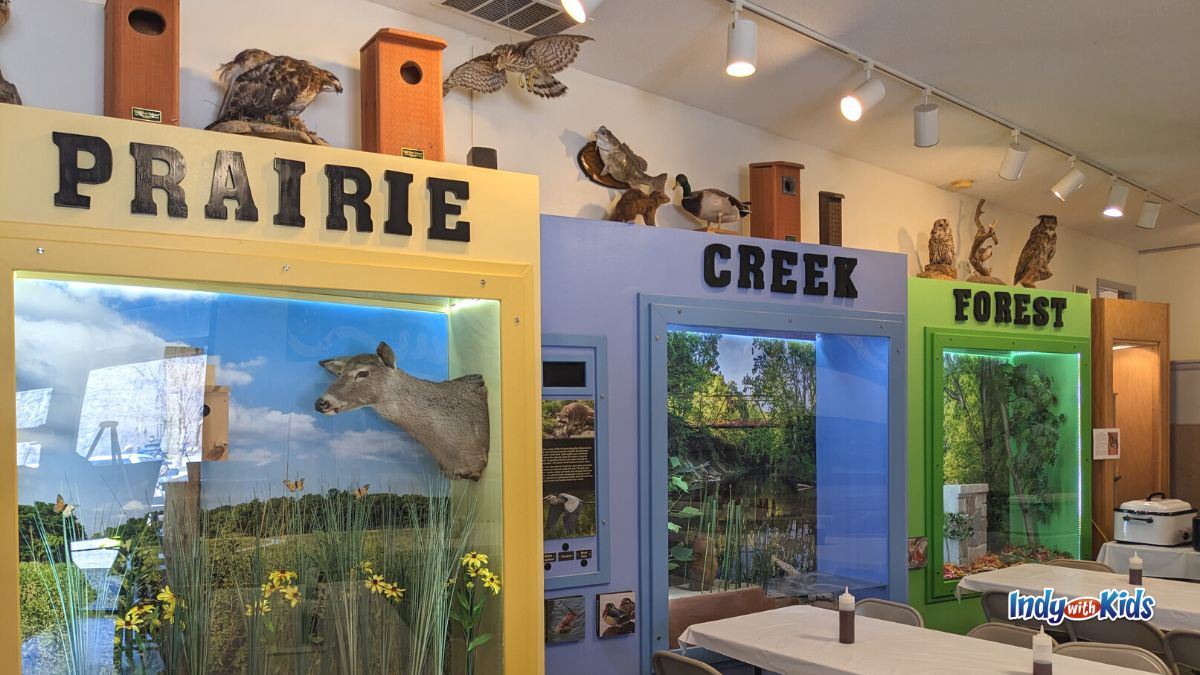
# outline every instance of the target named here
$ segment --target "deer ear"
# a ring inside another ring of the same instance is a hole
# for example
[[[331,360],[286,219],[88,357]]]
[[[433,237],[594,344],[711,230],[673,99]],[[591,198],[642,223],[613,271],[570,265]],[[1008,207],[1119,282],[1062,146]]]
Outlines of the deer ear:
[[[344,357],[322,360],[318,363],[330,373],[336,376],[340,375],[347,361],[348,360]]]
[[[396,358],[393,349],[385,342],[380,342],[377,348],[377,354],[384,364],[386,366],[390,368],[396,368]]]

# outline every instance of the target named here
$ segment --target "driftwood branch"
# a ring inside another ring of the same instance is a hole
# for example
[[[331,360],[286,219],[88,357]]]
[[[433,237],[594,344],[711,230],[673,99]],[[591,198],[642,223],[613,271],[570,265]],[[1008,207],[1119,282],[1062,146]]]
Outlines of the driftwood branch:
[[[298,128],[290,128],[267,122],[234,120],[222,123],[212,127],[211,131],[241,135],[245,135],[299,143],[327,146],[327,142],[316,134],[302,125]]]
[[[998,284],[1003,282],[991,276],[991,268],[986,263],[993,253],[993,245],[998,245],[999,241],[995,231],[997,223],[994,219],[989,225],[985,226],[982,221],[982,217],[985,200],[980,199],[975,210],[974,221],[977,228],[969,256],[969,261],[974,271],[967,281],[972,281]]]

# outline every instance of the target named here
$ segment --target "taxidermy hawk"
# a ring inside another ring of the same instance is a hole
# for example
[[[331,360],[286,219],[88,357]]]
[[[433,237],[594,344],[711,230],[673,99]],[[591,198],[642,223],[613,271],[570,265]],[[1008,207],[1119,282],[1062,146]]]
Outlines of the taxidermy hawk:
[[[0,73],[0,103],[22,105],[22,101],[16,86],[9,82],[4,78],[2,73]]]
[[[501,89],[507,82],[507,72],[519,73],[521,87],[536,95],[546,98],[555,98],[564,95],[568,87],[552,75],[571,65],[577,57],[582,44],[592,38],[576,35],[553,35],[513,44],[499,45],[490,52],[470,60],[453,69],[443,84],[443,95],[457,87],[480,93],[492,93]]]
[[[231,62],[222,66],[217,75],[227,84],[227,91],[216,120],[206,128],[211,129],[222,123],[236,120],[277,122],[290,128],[302,128],[299,116],[321,92],[342,93],[343,87],[335,75],[306,61],[286,56],[273,56],[260,50],[244,50]]]
[[[0,28],[2,28],[9,22],[11,11],[10,0],[0,0]]]

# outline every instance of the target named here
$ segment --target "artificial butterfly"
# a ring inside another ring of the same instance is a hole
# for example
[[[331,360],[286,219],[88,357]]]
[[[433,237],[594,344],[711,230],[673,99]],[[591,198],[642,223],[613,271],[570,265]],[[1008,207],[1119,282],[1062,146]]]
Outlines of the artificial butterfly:
[[[61,514],[64,518],[72,516],[76,506],[67,503],[62,495],[58,493],[53,509],[54,513]]]
[[[304,490],[305,478],[297,478],[294,482],[287,479],[283,479],[283,483],[290,493]]]
[[[365,484],[360,487],[356,488],[351,491],[355,497],[360,499],[366,495],[369,490],[370,484]]]

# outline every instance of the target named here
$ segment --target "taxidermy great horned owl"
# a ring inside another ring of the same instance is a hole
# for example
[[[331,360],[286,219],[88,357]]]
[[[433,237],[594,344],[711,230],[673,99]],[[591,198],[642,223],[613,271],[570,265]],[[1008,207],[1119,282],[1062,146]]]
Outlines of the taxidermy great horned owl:
[[[1041,215],[1039,219],[1039,224],[1035,225],[1019,257],[1014,277],[1014,285],[1036,288],[1036,283],[1050,278],[1053,274],[1048,267],[1056,252],[1056,235],[1057,219],[1054,215]]]
[[[567,93],[567,86],[553,76],[573,63],[580,51],[580,46],[591,38],[578,35],[551,35],[513,44],[499,45],[490,52],[470,60],[453,69],[443,84],[443,96],[447,95],[452,88],[459,87],[479,93],[492,93],[501,89],[507,82],[507,72],[519,73],[522,88],[536,95],[547,98],[559,97]]]

